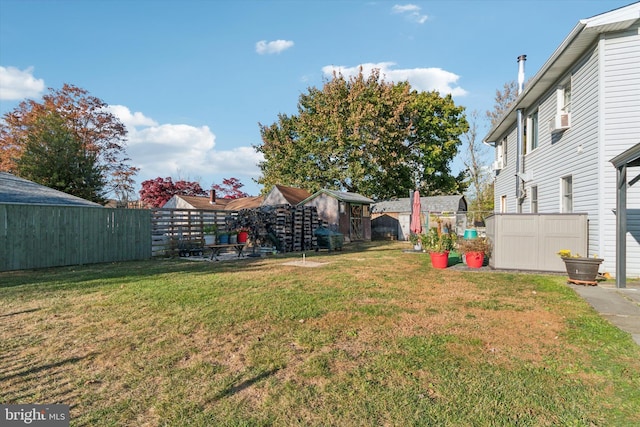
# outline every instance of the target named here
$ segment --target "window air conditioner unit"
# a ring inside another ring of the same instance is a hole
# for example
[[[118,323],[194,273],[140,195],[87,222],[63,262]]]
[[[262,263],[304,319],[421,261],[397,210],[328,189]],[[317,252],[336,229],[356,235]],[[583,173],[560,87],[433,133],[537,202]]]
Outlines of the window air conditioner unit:
[[[558,114],[552,118],[549,122],[549,129],[551,133],[555,133],[562,132],[570,128],[570,115],[567,113],[561,113],[563,114]]]
[[[500,170],[503,169],[503,160],[497,160],[493,162],[492,167],[494,171]]]

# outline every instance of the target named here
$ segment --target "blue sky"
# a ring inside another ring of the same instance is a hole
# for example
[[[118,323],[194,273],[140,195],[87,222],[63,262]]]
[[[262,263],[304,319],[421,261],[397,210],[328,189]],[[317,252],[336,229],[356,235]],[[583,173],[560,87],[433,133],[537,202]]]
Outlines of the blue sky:
[[[580,20],[629,4],[632,0],[451,0],[447,1],[267,0],[126,0],[0,0],[0,115],[12,110],[25,98],[39,99],[50,88],[60,89],[64,83],[76,85],[107,102],[129,130],[128,152],[132,164],[141,168],[137,183],[160,176],[199,181],[205,189],[230,177],[239,178],[248,194],[257,195],[261,188],[252,181],[259,176],[258,155],[252,147],[261,143],[258,123],[269,125],[277,121],[278,113],[296,114],[299,96],[310,87],[321,87],[334,68],[348,75],[360,66],[380,68],[387,81],[409,80],[414,89],[452,93],[457,104],[482,113],[492,108],[496,89],[517,78],[517,56],[527,54],[526,77],[532,77]],[[485,123],[479,123],[482,137],[487,129]],[[460,160],[455,161],[454,170],[462,168]]]

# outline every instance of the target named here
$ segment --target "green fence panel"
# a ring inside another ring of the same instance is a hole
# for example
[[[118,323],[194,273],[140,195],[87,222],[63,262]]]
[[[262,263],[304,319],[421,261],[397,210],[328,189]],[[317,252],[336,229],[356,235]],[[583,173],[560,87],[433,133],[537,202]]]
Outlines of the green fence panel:
[[[137,209],[119,209],[67,206],[30,205],[25,204],[0,204],[0,271],[30,269],[59,266],[146,259],[151,257],[151,215],[149,210]]]

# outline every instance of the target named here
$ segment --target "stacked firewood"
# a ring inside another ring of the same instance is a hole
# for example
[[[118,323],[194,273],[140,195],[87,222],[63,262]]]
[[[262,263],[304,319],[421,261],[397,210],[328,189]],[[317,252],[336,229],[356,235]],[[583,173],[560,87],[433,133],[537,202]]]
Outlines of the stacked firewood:
[[[228,218],[227,225],[228,229],[246,229],[249,233],[249,239],[255,246],[275,246],[279,252],[288,252],[308,250],[314,250],[317,246],[317,239],[314,232],[320,225],[317,209],[313,206],[302,206],[279,205],[275,206],[267,206],[251,209],[245,209],[238,211],[236,216]]]

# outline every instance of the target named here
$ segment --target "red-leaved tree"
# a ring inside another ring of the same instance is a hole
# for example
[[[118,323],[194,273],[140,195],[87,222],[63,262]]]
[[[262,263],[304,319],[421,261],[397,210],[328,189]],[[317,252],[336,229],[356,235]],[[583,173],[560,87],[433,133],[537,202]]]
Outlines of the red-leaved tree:
[[[173,195],[196,196],[202,196],[208,194],[201,188],[200,183],[181,180],[173,182],[171,177],[163,178],[159,177],[152,180],[147,180],[141,183],[140,200],[146,204],[153,207],[162,207]]]
[[[222,180],[222,184],[216,184],[212,185],[212,189],[215,190],[217,195],[229,199],[236,199],[250,196],[248,194],[240,190],[244,185],[236,178],[227,178]]]

